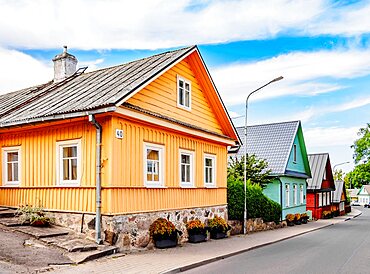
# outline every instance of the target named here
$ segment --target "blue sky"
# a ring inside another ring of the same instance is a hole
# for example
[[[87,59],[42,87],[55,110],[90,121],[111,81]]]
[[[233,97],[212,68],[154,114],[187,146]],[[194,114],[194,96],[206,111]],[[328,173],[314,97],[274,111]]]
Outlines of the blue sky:
[[[295,0],[237,1],[180,0],[176,1],[157,0],[149,1],[103,1],[99,0],[51,1],[42,0],[26,1],[10,1],[0,0],[0,75],[0,94],[44,82],[52,78],[52,58],[61,51],[63,45],[67,44],[70,52],[78,58],[80,66],[89,66],[89,70],[115,65],[171,49],[197,44],[231,116],[244,115],[244,99],[252,90],[281,75],[285,78],[265,88],[252,97],[249,106],[249,124],[255,124],[295,120],[301,120],[309,153],[330,152],[332,165],[352,160],[352,145],[359,128],[369,122],[370,110],[370,1]],[[236,125],[243,125],[243,118],[234,119]],[[340,166],[348,172],[354,164]]]

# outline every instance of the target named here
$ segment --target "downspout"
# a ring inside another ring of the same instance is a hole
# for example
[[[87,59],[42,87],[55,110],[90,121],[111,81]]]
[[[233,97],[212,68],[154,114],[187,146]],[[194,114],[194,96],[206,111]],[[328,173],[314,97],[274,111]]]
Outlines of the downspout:
[[[97,244],[102,244],[101,231],[101,154],[102,128],[100,124],[96,121],[94,115],[91,114],[87,117],[89,117],[89,122],[95,126],[96,130],[96,207],[95,230],[95,240]]]
[[[281,215],[281,222],[283,219],[283,198],[282,200],[283,192],[283,184],[280,178],[278,176],[277,178],[280,182],[280,203],[282,208]]]

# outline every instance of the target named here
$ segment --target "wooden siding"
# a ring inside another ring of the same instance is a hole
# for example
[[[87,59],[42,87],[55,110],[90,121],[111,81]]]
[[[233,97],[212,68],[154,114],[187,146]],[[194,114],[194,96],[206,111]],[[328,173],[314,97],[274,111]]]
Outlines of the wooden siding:
[[[134,105],[178,120],[187,123],[221,134],[224,134],[215,113],[210,104],[206,96],[203,88],[199,82],[189,62],[190,59],[195,57],[189,56],[169,70],[136,94],[126,102]],[[181,76],[190,81],[192,89],[191,96],[191,110],[186,110],[177,106],[177,75]]]

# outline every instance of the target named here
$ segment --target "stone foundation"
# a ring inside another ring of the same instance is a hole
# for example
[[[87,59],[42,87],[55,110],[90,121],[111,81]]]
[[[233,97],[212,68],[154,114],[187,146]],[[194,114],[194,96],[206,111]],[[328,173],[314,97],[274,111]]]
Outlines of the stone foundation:
[[[132,214],[112,216],[102,216],[102,236],[103,240],[119,247],[121,251],[148,249],[152,249],[154,245],[151,241],[149,235],[149,225],[158,218],[165,218],[171,221],[182,234],[179,238],[179,245],[187,241],[187,233],[185,223],[190,220],[197,219],[207,224],[207,220],[215,216],[219,216],[227,220],[227,208],[225,204],[224,206],[219,206],[200,208],[186,209],[171,211],[161,211],[145,213]],[[95,215],[91,214],[57,213],[50,213],[50,216],[54,218],[57,225],[64,226],[79,232],[85,233],[88,238],[95,239]]]
[[[278,224],[274,222],[264,222],[262,218],[256,218],[254,219],[248,219],[247,222],[247,233],[251,233],[261,231],[271,230],[281,228],[287,226],[285,221],[283,221]],[[243,226],[242,221],[234,220],[229,220],[228,223],[231,227],[231,230],[230,234],[233,235],[242,234],[243,232]]]

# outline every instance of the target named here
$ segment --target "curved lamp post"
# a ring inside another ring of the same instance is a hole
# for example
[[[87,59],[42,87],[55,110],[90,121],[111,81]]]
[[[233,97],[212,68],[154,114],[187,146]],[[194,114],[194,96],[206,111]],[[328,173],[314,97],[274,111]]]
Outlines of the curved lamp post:
[[[251,92],[247,97],[245,107],[245,126],[244,131],[245,129],[244,148],[245,146],[244,153],[244,202],[244,220],[243,233],[246,234],[247,232],[247,219],[246,192],[246,181],[247,157],[247,123],[248,105],[248,101],[251,95],[252,95],[263,88],[272,83],[282,80],[284,78],[281,76],[279,76],[260,87]]]

